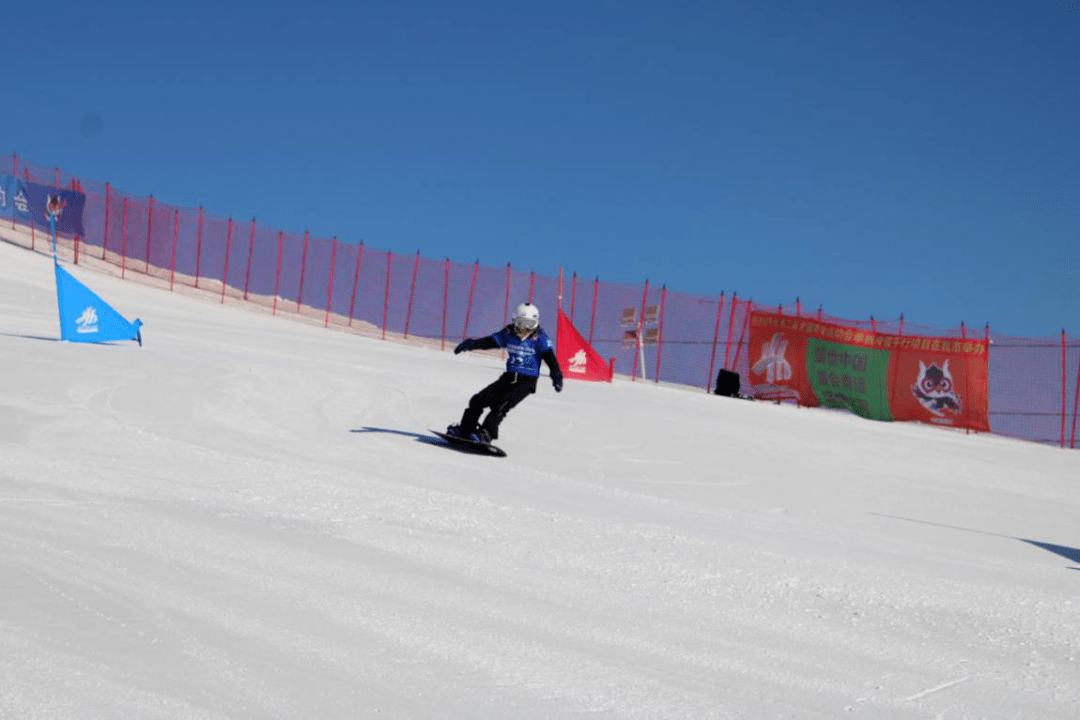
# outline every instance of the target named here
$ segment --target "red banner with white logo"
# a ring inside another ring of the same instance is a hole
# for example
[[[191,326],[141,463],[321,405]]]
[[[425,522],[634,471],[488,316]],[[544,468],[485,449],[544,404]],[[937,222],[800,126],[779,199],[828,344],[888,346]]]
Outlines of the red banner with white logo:
[[[847,409],[868,419],[917,421],[988,432],[988,339],[907,336],[888,334],[773,313],[752,312],[750,324],[751,370],[749,380],[755,396],[795,400],[801,405]]]
[[[612,369],[578,332],[560,308],[558,315],[558,323],[556,345],[556,356],[565,378],[571,378],[580,380],[612,382]]]

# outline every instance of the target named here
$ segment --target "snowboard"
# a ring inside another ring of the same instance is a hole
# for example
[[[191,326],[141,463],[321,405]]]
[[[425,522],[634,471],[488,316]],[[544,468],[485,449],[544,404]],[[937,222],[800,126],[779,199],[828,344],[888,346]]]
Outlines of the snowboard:
[[[467,452],[469,452],[497,457],[507,457],[506,452],[496,446],[486,443],[474,442],[468,439],[450,435],[442,432],[431,430],[430,432],[446,441],[450,447]]]

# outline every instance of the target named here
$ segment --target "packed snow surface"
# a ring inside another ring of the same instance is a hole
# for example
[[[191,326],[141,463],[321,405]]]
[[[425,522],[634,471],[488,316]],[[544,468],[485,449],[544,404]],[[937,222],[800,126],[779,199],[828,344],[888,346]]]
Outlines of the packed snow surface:
[[[67,267],[130,319],[143,318],[145,346],[59,343],[51,258],[0,242],[0,718],[192,719],[339,718],[514,720],[565,718],[661,720],[786,718],[1063,720],[1080,716],[1080,452],[911,424],[874,423],[841,413],[749,402],[622,378],[611,385],[569,381],[561,395],[542,377],[538,392],[509,415],[498,443],[510,456],[499,460],[453,451],[427,432],[456,421],[469,397],[501,372],[497,353],[462,355],[372,339]]]

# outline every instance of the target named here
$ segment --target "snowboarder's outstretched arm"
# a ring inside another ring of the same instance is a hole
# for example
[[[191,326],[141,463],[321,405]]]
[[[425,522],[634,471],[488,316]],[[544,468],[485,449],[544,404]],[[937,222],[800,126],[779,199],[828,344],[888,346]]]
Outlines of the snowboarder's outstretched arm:
[[[498,349],[499,345],[492,336],[481,337],[483,338],[469,339],[465,339],[453,349],[455,354],[459,354],[464,351]]]

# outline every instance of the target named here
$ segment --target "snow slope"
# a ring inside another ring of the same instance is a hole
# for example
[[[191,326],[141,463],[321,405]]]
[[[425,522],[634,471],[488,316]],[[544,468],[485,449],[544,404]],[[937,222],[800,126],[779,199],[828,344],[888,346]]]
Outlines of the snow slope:
[[[741,401],[644,383],[568,384],[558,396],[548,384],[509,416],[500,441],[508,459],[471,456],[444,448],[425,431],[454,421],[470,395],[499,374],[498,355],[457,355],[367,339],[68,268],[129,318],[143,318],[146,346],[60,344],[50,259],[0,242],[0,718],[401,718],[537,719],[1012,718],[1080,718],[1080,454],[988,435],[966,435],[923,426],[872,423],[844,414]]]

